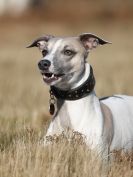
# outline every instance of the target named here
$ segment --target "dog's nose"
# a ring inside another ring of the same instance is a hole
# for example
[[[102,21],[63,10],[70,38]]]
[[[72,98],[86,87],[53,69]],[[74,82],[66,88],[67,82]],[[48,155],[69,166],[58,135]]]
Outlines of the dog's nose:
[[[49,60],[41,60],[38,64],[39,69],[42,70],[46,70],[50,67],[51,63]]]

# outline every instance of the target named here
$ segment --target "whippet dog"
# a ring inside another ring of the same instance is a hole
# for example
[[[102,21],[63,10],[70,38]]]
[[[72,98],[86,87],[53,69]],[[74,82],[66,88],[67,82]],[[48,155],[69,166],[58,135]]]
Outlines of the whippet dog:
[[[86,143],[90,148],[100,148],[100,150],[106,154],[113,150],[118,150],[123,148],[130,151],[133,147],[133,97],[122,95],[115,95],[107,98],[99,99],[96,95],[94,89],[95,83],[95,79],[93,74],[93,70],[89,63],[87,62],[87,58],[90,51],[100,45],[108,44],[109,42],[102,39],[93,34],[89,33],[85,33],[77,37],[56,37],[49,35],[44,36],[37,39],[30,45],[27,47],[38,47],[42,54],[42,58],[38,64],[40,70],[43,77],[44,82],[50,86],[50,95],[51,99],[50,110],[51,114],[53,114],[52,120],[48,129],[46,136],[60,134],[68,129],[71,129],[85,135]]]

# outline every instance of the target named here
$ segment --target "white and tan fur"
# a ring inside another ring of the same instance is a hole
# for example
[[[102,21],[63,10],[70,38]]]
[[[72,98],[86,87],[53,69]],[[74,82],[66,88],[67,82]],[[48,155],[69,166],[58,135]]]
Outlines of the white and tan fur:
[[[85,135],[86,139],[86,143],[91,149],[96,148],[106,156],[108,156],[108,153],[114,150],[118,150],[123,148],[126,150],[131,150],[133,147],[133,97],[126,96],[122,95],[113,96],[106,99],[100,101],[93,90],[89,95],[83,98],[74,101],[62,100],[57,100],[57,113],[53,117],[47,132],[46,136],[50,135],[59,134],[63,131],[67,132],[68,128],[72,130],[77,131]],[[108,42],[101,39],[96,36],[89,33],[88,33],[78,36],[80,37],[75,37],[57,38],[49,36],[36,40],[30,47],[38,46],[42,51],[47,48],[48,52],[43,58],[42,60],[48,60],[51,62],[51,66],[48,69],[48,71],[54,73],[63,72],[66,74],[61,78],[56,81],[51,82],[49,85],[54,85],[58,88],[64,90],[76,88],[82,84],[86,81],[90,73],[90,66],[86,59],[89,52],[94,48],[101,44],[102,45],[108,43]],[[62,54],[63,49],[64,51],[64,46],[67,46],[69,50],[73,49],[77,52],[71,59]],[[42,41],[46,41],[45,45],[40,45]]]

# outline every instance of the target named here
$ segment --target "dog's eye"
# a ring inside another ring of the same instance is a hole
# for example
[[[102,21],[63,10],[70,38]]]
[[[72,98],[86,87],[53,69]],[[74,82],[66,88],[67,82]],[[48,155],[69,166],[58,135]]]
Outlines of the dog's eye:
[[[70,56],[74,54],[75,53],[71,50],[65,50],[64,53],[65,55]]]
[[[48,51],[49,50],[44,49],[42,52],[43,57],[47,55]]]

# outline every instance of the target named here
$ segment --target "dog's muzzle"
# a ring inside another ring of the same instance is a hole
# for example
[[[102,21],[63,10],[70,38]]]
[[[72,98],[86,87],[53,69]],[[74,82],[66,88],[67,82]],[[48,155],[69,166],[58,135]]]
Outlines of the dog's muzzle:
[[[52,63],[48,60],[41,60],[40,62],[39,60],[38,66],[40,70],[48,70],[51,64]]]
[[[46,60],[40,60],[38,64],[39,70],[40,68],[41,73],[43,76],[44,83],[45,81],[47,84],[51,84],[56,81],[59,81],[62,77],[63,76],[66,74],[62,73],[53,73],[48,70],[50,70],[51,62],[50,61],[45,59]]]

